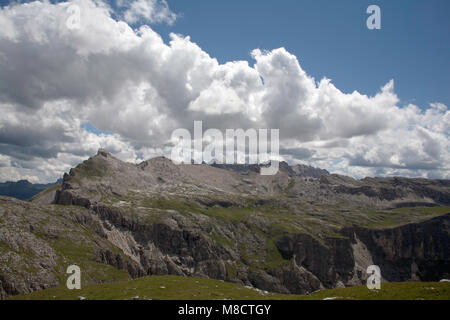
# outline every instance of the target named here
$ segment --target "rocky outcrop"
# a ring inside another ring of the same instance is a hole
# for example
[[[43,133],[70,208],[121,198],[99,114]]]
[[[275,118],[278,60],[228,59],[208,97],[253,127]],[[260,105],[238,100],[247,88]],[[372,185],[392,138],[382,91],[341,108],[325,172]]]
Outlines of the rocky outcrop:
[[[296,165],[292,167],[293,172],[294,171],[296,176],[308,178],[307,177],[315,178],[317,179],[324,175],[328,175],[329,173],[327,170],[314,167],[305,165]]]
[[[139,264],[129,260],[125,259],[123,255],[117,253],[115,254],[109,250],[101,249],[95,252],[96,261],[110,265],[120,270],[125,270],[134,278],[145,276],[146,274]]]
[[[84,207],[88,209],[90,208],[91,204],[89,199],[82,197],[74,195],[73,193],[67,190],[57,190],[55,194],[54,203],[62,205],[72,205]]]

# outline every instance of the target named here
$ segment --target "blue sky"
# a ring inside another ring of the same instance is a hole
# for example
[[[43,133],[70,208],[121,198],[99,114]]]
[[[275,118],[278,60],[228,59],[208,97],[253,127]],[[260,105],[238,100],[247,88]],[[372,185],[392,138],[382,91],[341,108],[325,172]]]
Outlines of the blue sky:
[[[450,0],[397,0],[379,1],[351,0],[341,1],[319,0],[291,0],[271,1],[251,0],[241,1],[233,0],[221,1],[199,0],[192,1],[180,0],[168,0],[169,8],[180,16],[172,26],[162,24],[151,26],[167,39],[168,33],[173,32],[191,36],[191,40],[222,63],[233,60],[246,60],[253,63],[249,54],[253,48],[270,49],[283,47],[297,56],[303,69],[318,80],[324,77],[331,78],[336,86],[344,92],[350,93],[354,90],[371,95],[375,94],[379,88],[391,79],[395,79],[395,89],[402,103],[414,102],[421,107],[428,107],[428,103],[437,101],[450,105],[450,18]],[[366,26],[366,8],[372,4],[380,5],[382,17],[382,30],[368,30]]]

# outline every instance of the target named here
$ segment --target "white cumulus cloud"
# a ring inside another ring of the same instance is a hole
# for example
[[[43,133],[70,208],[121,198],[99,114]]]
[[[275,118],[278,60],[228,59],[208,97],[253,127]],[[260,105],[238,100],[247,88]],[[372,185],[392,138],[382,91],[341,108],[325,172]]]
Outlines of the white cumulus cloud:
[[[169,137],[175,128],[192,129],[194,120],[203,120],[203,129],[250,128],[280,129],[281,149],[286,160],[313,164],[335,172],[360,177],[367,175],[400,175],[449,178],[450,148],[449,142],[450,112],[447,106],[437,102],[421,108],[413,104],[402,106],[396,94],[393,80],[382,86],[376,95],[369,96],[359,92],[343,93],[328,79],[316,80],[305,72],[296,56],[282,48],[267,51],[255,49],[249,58],[256,62],[252,66],[246,61],[231,61],[221,65],[187,36],[171,34],[167,43],[150,27],[138,21],[174,23],[176,17],[169,9],[165,1],[139,0],[124,4],[124,21],[119,21],[108,5],[99,0],[75,0],[53,4],[47,1],[11,5],[0,9],[0,154],[0,181],[28,177],[45,182],[53,180],[73,165],[104,147],[125,161],[138,162],[153,156],[170,153]],[[80,7],[80,29],[67,28],[68,8],[71,4]],[[88,121],[98,129],[112,134],[96,134],[87,131],[82,125]],[[128,23],[142,25],[135,30]]]

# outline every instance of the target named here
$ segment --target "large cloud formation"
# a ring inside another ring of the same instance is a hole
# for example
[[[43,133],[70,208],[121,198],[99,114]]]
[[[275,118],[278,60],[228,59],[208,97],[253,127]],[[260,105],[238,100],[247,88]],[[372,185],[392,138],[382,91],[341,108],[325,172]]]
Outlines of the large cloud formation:
[[[165,1],[139,0],[127,3],[119,15],[101,0],[74,0],[55,4],[45,1],[5,6],[0,11],[0,180],[29,179],[33,181],[52,181],[75,164],[103,147],[125,161],[138,162],[157,155],[170,153],[169,138],[175,128],[193,128],[193,120],[203,120],[204,128],[279,128],[282,156],[286,161],[309,163],[326,168],[330,171],[359,177],[378,175],[398,175],[449,178],[450,148],[449,141],[450,113],[447,106],[435,102],[424,110],[412,104],[400,107],[393,80],[383,86],[374,97],[355,92],[346,94],[337,89],[328,78],[317,81],[303,70],[296,56],[281,48],[270,51],[252,50],[253,67],[246,61],[236,61],[220,64],[186,36],[171,34],[169,44],[146,24],[134,29],[128,25],[143,21],[149,23],[173,23],[176,18]],[[67,21],[73,11],[67,10],[73,4],[80,8],[80,28],[68,28]],[[91,124],[105,133],[97,133],[86,129],[85,123]]]

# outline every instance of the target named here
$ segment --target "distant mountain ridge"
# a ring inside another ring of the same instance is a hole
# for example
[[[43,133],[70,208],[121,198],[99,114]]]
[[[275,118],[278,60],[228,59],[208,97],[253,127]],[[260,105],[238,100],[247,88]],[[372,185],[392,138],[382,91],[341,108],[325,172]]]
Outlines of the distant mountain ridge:
[[[20,180],[15,182],[9,181],[4,183],[0,183],[0,195],[5,196],[16,198],[22,200],[30,199],[31,198],[47,188],[54,186],[62,182],[62,179],[60,179],[54,183],[44,184],[35,184],[31,183],[27,180]]]
[[[279,164],[279,168],[287,172],[290,177],[313,178],[319,178],[323,175],[331,174],[327,170],[311,166],[299,164],[291,166],[285,161],[281,161]],[[212,167],[219,168],[232,171],[243,174],[247,174],[251,171],[259,173],[262,165],[256,164],[219,164],[214,162],[210,164]]]

